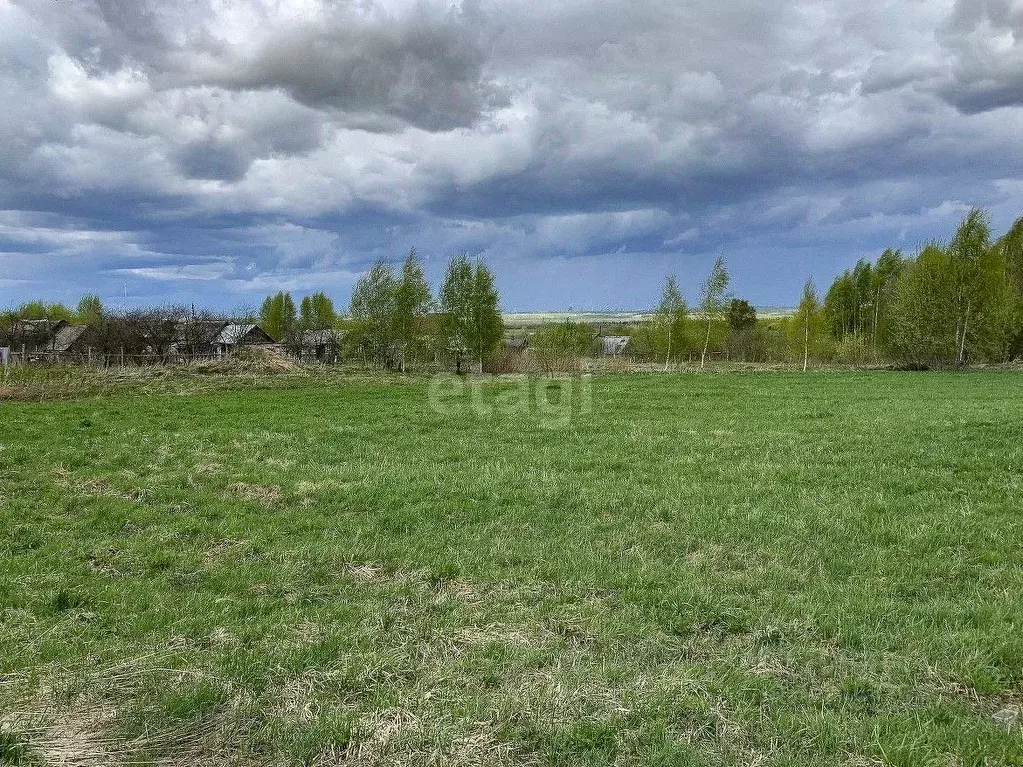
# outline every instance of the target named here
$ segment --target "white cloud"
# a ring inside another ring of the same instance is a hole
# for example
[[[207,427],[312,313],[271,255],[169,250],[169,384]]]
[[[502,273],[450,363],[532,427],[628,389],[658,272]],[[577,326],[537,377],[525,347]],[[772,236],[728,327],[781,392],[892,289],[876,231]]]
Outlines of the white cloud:
[[[681,249],[698,259],[723,247],[747,260],[785,258],[781,247],[828,243],[824,269],[894,236],[911,240],[929,227],[942,227],[960,203],[991,205],[1003,218],[1022,205],[1023,160],[1017,138],[1023,130],[1023,6],[1019,0],[804,0],[792,3],[649,0],[553,0],[545,3],[499,0],[99,0],[77,3],[0,0],[1,129],[0,207],[55,215],[25,226],[0,222],[0,239],[23,279],[34,257],[40,284],[61,277],[53,259],[78,254],[104,274],[177,284],[222,283],[235,290],[326,282],[345,290],[352,275],[375,257],[400,255],[413,243],[425,250],[484,249],[526,273],[524,264],[601,254],[600,269],[638,270],[640,259],[659,263]],[[779,270],[763,269],[769,284],[780,284]]]

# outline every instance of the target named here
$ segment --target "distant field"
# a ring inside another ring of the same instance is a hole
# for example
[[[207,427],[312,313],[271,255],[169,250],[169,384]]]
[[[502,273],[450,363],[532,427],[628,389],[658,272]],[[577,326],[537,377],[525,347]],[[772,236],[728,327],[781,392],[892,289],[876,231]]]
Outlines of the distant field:
[[[1016,713],[1023,702],[1023,380],[1012,374],[820,373],[597,376],[590,384],[499,380],[463,397],[420,379],[387,379],[191,396],[113,396],[77,402],[0,405],[0,762],[34,764],[868,765],[1023,765],[1023,731]],[[516,411],[512,404],[523,391],[532,398]]]
[[[653,315],[649,312],[539,312],[535,313],[504,313],[503,317],[506,327],[510,329],[536,327],[544,323],[569,321],[597,324],[634,324],[640,322],[648,321]]]
[[[569,321],[601,325],[623,324],[628,325],[651,320],[654,315],[650,312],[570,312],[505,313],[503,317],[506,327],[511,330],[536,327],[544,323]],[[795,309],[783,307],[757,307],[758,316],[764,318],[786,316],[794,313]]]

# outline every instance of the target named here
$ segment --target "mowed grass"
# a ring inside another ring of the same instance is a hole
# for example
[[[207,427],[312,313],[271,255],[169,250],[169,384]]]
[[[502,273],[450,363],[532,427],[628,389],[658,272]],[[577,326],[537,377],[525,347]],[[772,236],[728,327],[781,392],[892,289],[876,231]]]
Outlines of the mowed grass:
[[[627,376],[593,378],[591,408],[576,405],[561,429],[537,409],[474,413],[467,396],[444,414],[431,408],[427,380],[398,378],[194,396],[113,397],[0,408],[0,761],[30,764],[873,765],[1023,765],[1019,712],[1023,689],[1023,379],[1013,374],[830,373]],[[489,404],[521,383],[486,383],[482,395]]]

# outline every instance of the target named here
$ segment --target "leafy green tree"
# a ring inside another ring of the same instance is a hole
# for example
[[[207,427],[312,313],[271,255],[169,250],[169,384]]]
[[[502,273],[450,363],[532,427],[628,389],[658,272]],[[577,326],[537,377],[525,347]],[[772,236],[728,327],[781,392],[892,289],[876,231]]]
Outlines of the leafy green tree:
[[[260,310],[260,325],[272,338],[279,342],[287,342],[296,329],[296,309],[291,293],[282,291],[265,299]]]
[[[358,280],[351,299],[350,313],[360,335],[371,350],[374,358],[379,364],[390,365],[392,357],[394,318],[398,283],[392,266],[386,262],[380,261]]]
[[[1000,239],[998,244],[1006,261],[1007,268],[1016,286],[1023,292],[1023,217],[1016,220],[1008,232]]]
[[[790,324],[790,339],[794,348],[798,349],[801,353],[803,358],[803,371],[807,372],[810,358],[815,355],[821,347],[822,336],[827,323],[822,307],[817,297],[813,281],[809,278],[804,285],[800,302],[793,320]]]
[[[728,306],[727,317],[729,332],[727,342],[730,358],[745,361],[749,359],[761,359],[765,353],[763,341],[759,332],[757,314],[755,308],[745,299],[732,299]]]
[[[588,324],[574,322],[567,318],[563,321],[544,323],[530,336],[529,341],[532,359],[538,364],[545,373],[551,374],[558,370],[574,371],[578,369],[580,358],[592,352],[596,331]]]
[[[730,278],[725,265],[723,257],[719,256],[716,260],[711,271],[702,287],[701,294],[700,310],[706,323],[706,330],[703,348],[701,355],[701,369],[703,369],[710,342],[712,325],[714,321],[723,319],[730,300],[728,289]]]
[[[1019,218],[997,244],[1005,264],[1006,278],[1009,284],[1009,294],[1007,299],[1010,303],[1011,321],[1007,354],[1010,359],[1023,355],[1023,218]]]
[[[946,248],[936,242],[925,246],[914,259],[908,262],[901,278],[897,281],[892,308],[891,350],[898,359],[917,365],[926,365],[949,362],[955,358],[958,350],[954,318],[950,260]]]
[[[832,337],[839,342],[840,348],[860,349],[866,353],[872,350],[876,358],[878,345],[886,346],[889,342],[889,317],[895,283],[903,271],[904,263],[901,251],[886,249],[874,265],[863,259],[858,261],[854,268],[843,273],[833,282],[824,299],[823,309]]]
[[[300,306],[300,324],[304,330],[329,330],[335,327],[337,320],[337,315],[332,299],[321,291],[303,297]]]
[[[855,333],[856,299],[856,286],[851,271],[846,270],[843,274],[839,275],[831,285],[825,296],[824,303],[824,311],[833,336],[837,340],[841,342],[847,335]]]
[[[104,314],[104,306],[99,296],[94,294],[86,294],[80,300],[77,306],[77,320],[82,323],[90,325],[96,325]]]
[[[446,346],[455,358],[457,371],[461,372],[462,360],[467,356],[471,357],[481,371],[485,360],[499,344],[503,336],[503,321],[500,313],[498,296],[492,275],[483,262],[478,260],[474,266],[470,261],[468,255],[463,253],[454,257],[449,264],[440,295],[441,309],[444,315],[441,330]]]
[[[48,320],[52,322],[65,321],[69,322],[75,320],[75,312],[63,304],[59,303],[47,303],[43,301],[31,301],[23,304],[15,310],[16,315],[22,320]]]
[[[864,259],[859,259],[852,272],[852,281],[854,289],[854,315],[853,336],[859,340],[869,336],[872,331],[873,305],[873,270],[870,262]]]
[[[948,248],[949,265],[952,284],[952,296],[955,319],[956,360],[960,365],[965,362],[967,350],[967,336],[977,330],[972,324],[983,309],[987,297],[984,282],[985,256],[991,248],[989,219],[981,209],[973,209],[962,223]]]
[[[740,332],[751,329],[757,325],[757,314],[755,309],[747,300],[741,299],[732,299],[728,306],[727,317],[731,332]]]
[[[875,265],[872,276],[873,308],[873,319],[871,336],[875,357],[879,349],[886,349],[890,343],[890,323],[895,286],[905,271],[905,261],[901,250],[888,248],[880,255]]]
[[[688,310],[684,296],[679,288],[676,275],[672,274],[666,278],[661,299],[655,314],[655,323],[659,331],[665,338],[665,371],[668,370],[674,354],[681,348],[685,335]]]
[[[395,287],[394,310],[392,321],[392,335],[399,354],[400,371],[405,372],[407,359],[421,344],[424,331],[424,322],[433,305],[432,294],[421,264],[413,248],[403,264],[401,275]]]

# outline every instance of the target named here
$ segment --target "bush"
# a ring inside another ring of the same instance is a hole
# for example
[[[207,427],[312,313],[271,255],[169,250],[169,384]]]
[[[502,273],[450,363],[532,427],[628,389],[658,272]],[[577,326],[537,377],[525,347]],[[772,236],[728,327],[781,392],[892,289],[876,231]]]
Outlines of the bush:
[[[861,337],[847,336],[837,343],[834,353],[834,361],[840,364],[855,365],[867,364],[873,360],[874,354],[869,344]]]

